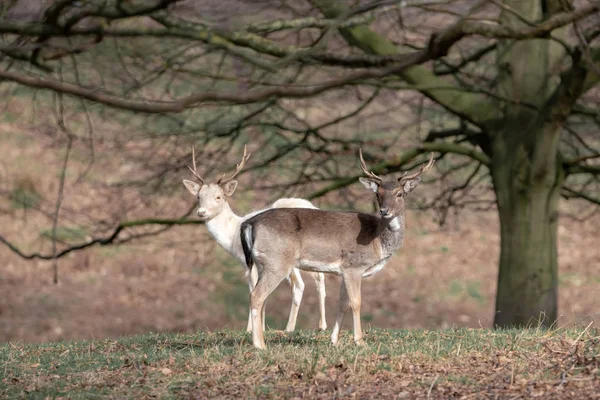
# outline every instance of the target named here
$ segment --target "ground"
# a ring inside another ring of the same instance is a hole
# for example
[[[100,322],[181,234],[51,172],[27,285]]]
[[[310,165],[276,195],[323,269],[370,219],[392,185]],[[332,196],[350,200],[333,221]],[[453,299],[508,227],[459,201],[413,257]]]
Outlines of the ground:
[[[546,399],[600,399],[600,332],[590,327],[583,329],[559,329],[549,331],[542,329],[492,331],[485,329],[411,330],[368,330],[364,347],[355,346],[348,331],[343,332],[341,344],[336,347],[331,346],[326,335],[305,331],[287,334],[270,330],[266,338],[269,349],[261,352],[250,347],[248,333],[237,331],[199,332],[195,334],[147,334],[126,338],[36,345],[8,344],[0,345],[3,374],[0,379],[0,397],[51,398],[65,396],[71,399],[88,398],[306,398],[483,399],[541,398]]]

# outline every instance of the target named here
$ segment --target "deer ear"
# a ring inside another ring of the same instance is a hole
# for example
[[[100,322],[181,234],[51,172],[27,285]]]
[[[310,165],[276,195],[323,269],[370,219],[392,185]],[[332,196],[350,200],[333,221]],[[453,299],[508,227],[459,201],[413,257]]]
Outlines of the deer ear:
[[[195,182],[187,180],[183,180],[183,183],[190,193],[191,193],[195,196],[197,196],[202,186]]]
[[[222,187],[223,191],[226,196],[230,196],[233,194],[237,187],[238,183],[236,180],[231,180],[222,185]]]
[[[378,182],[369,178],[360,177],[359,180],[366,188],[376,193],[379,187],[379,186]]]
[[[416,178],[412,179],[404,183],[403,188],[404,193],[407,194],[409,193],[417,187],[421,180],[420,176]]]

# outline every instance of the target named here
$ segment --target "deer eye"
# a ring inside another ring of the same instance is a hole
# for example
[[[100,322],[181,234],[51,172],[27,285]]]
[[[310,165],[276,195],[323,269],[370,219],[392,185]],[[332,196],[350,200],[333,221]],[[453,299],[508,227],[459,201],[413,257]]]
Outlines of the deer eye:
[[[216,199],[216,200],[220,200],[223,198],[221,196],[217,196]]]
[[[401,191],[397,193],[397,197],[403,197],[403,194],[405,194]]]

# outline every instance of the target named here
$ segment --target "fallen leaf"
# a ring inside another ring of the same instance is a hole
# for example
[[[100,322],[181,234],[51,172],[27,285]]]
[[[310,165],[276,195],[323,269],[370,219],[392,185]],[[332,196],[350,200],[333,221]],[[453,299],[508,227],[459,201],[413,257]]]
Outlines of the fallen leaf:
[[[207,387],[211,388],[209,387],[214,387],[216,385],[216,381],[212,379],[208,379],[204,381],[204,383]]]

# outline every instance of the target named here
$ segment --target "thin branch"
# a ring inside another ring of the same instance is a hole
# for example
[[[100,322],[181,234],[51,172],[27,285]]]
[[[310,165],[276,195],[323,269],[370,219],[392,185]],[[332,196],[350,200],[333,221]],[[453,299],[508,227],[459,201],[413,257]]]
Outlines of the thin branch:
[[[62,169],[59,182],[58,197],[52,225],[52,246],[53,268],[53,283],[58,285],[58,262],[57,253],[56,238],[58,219],[60,208],[62,204],[64,191],[64,182],[65,182],[67,166],[73,140],[71,136],[68,136],[68,140]]]
[[[580,198],[597,205],[600,205],[600,198],[592,196],[582,192],[573,189],[566,186],[563,186],[564,197],[568,199],[575,198]]]
[[[532,22],[527,19],[518,11],[508,5],[503,3],[502,1],[494,0],[490,0],[492,3],[502,10],[509,13],[527,25],[531,26],[535,26],[535,23]]]
[[[568,166],[575,165],[588,160],[593,159],[600,158],[600,154],[593,154],[591,155],[581,156],[574,159],[568,160],[563,161],[563,164]]]
[[[58,261],[57,254],[56,237],[58,224],[59,212],[63,201],[64,193],[64,186],[69,158],[73,142],[73,137],[67,129],[64,120],[64,105],[62,95],[59,93],[57,97],[58,105],[57,123],[66,135],[68,139],[59,181],[58,196],[53,217],[52,226],[52,244],[53,266],[53,283],[58,285]]]
[[[318,28],[322,29],[331,28],[350,27],[359,24],[369,23],[376,18],[376,15],[382,13],[398,8],[398,5],[389,5],[391,6],[382,7],[370,12],[366,12],[358,16],[347,19],[343,21],[339,21],[336,19],[327,19],[312,17],[301,18],[290,20],[280,20],[265,22],[249,25],[242,30],[255,33],[261,33],[266,34],[289,29],[297,30],[309,28]]]
[[[432,142],[436,140],[441,139],[452,137],[460,136],[471,137],[480,135],[480,133],[476,131],[469,129],[466,127],[461,127],[454,129],[450,129],[439,131],[430,131],[427,136],[424,140],[426,142]]]
[[[600,76],[600,68],[595,62],[592,56],[590,48],[585,36],[576,22],[573,23],[574,30],[582,48],[584,57],[586,60],[589,66],[596,74]]]
[[[497,48],[497,43],[493,43],[495,44],[483,47],[469,56],[461,60],[459,64],[453,65],[446,63],[449,66],[443,70],[435,70],[435,75],[441,76],[450,74],[454,74],[458,72],[470,63],[478,61],[483,57],[493,51]]]

